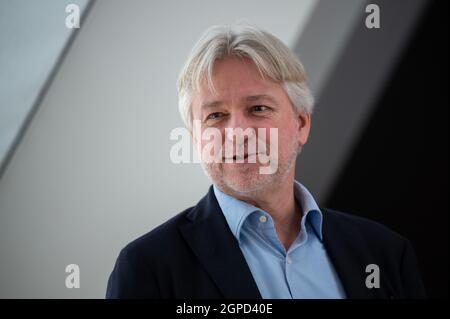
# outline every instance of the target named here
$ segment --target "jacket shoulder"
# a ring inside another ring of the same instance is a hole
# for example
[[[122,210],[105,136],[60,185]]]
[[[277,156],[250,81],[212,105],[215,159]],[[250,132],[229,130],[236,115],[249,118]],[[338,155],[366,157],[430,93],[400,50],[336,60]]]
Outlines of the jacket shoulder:
[[[331,226],[337,229],[342,233],[350,234],[359,237],[358,239],[370,242],[375,242],[381,246],[388,244],[391,246],[396,244],[400,246],[400,249],[408,240],[404,237],[381,223],[362,217],[346,213],[331,209],[325,208],[324,210],[324,217]]]
[[[108,281],[106,298],[159,298],[161,294],[158,273],[158,268],[160,270],[170,263],[171,252],[181,246],[180,234],[177,230],[179,225],[187,222],[186,215],[190,212],[192,208],[188,208],[154,229],[127,244],[120,252]],[[162,261],[162,258],[169,258],[168,260]]]
[[[178,227],[187,223],[188,221],[187,216],[194,207],[190,207],[179,213],[160,225],[130,242],[122,249],[121,253],[129,256],[130,257],[138,255],[150,255],[153,253],[159,255],[166,253],[171,244],[178,239],[180,235],[178,229]]]

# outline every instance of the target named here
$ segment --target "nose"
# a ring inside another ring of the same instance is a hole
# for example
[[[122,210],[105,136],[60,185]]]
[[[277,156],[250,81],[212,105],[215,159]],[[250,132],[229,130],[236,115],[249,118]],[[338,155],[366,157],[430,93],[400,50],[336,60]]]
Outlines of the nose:
[[[252,124],[246,116],[242,114],[232,114],[227,124],[225,131],[225,137],[228,142],[234,143],[235,138],[239,140],[244,137],[243,142],[248,142],[248,139],[255,138],[255,130],[252,125]]]

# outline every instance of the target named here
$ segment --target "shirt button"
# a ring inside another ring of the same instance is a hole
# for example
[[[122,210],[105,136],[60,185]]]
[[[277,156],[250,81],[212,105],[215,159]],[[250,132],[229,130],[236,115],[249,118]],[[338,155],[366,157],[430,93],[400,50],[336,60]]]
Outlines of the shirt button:
[[[292,263],[292,258],[289,256],[287,256],[287,263],[290,264]]]
[[[267,221],[267,217],[263,215],[259,217],[259,219],[261,223],[265,223]]]

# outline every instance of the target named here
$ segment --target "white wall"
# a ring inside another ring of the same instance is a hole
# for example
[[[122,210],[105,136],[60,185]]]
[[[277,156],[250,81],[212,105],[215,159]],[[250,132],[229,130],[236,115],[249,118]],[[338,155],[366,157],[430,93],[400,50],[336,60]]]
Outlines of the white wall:
[[[175,84],[178,73],[192,45],[205,28],[213,24],[231,23],[243,19],[270,31],[290,45],[295,41],[317,0],[252,1],[97,1],[83,26],[0,182],[0,298],[104,297],[106,282],[118,252],[124,245],[197,201],[206,192],[209,182],[198,165],[173,165],[169,159],[169,151],[173,142],[169,140],[170,130],[182,124],[178,114]],[[81,269],[81,288],[69,290],[64,285],[66,264],[77,263]]]
[[[27,116],[35,103],[60,54],[64,48],[71,34],[73,29],[61,27],[61,22],[66,17],[65,9],[68,4],[77,4],[81,14],[86,7],[88,0],[42,0],[38,1],[22,0],[0,0],[0,133],[0,165],[1,165]]]

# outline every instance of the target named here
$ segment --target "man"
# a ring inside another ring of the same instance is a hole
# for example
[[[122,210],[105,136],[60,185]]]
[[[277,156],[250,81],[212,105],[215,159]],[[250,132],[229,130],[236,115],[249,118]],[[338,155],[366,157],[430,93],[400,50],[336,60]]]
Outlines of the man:
[[[408,241],[381,225],[367,220],[319,207],[305,187],[294,179],[296,156],[308,139],[313,101],[302,65],[288,47],[271,34],[250,26],[240,27],[214,27],[206,31],[192,51],[180,75],[178,83],[180,112],[201,155],[203,168],[214,184],[196,206],[187,209],[152,231],[129,244],[121,251],[108,283],[107,298],[415,298],[425,296],[413,250]],[[209,130],[219,132],[221,148],[215,149],[211,158],[209,141],[204,134]],[[262,174],[262,169],[268,165],[276,168]],[[254,142],[259,143],[257,148],[250,146]]]

